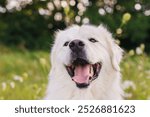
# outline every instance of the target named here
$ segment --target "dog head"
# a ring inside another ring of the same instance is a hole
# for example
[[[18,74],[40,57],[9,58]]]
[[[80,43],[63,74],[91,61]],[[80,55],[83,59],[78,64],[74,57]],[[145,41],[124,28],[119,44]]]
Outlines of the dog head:
[[[111,71],[116,72],[120,70],[119,64],[121,60],[122,56],[122,50],[114,41],[110,32],[102,25],[98,27],[89,25],[77,26],[75,25],[63,31],[58,31],[56,34],[56,38],[51,54],[51,59],[52,69],[55,70],[62,72],[66,72],[64,73],[67,74],[67,77],[70,81],[75,83],[77,87],[82,88],[88,87],[92,82],[93,81],[102,77],[101,75],[105,73],[107,75],[107,71]]]

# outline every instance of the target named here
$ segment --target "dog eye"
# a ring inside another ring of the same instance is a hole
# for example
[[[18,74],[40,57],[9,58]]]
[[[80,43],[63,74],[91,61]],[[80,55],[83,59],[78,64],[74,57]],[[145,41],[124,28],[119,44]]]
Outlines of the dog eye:
[[[68,46],[69,42],[68,40],[67,42],[65,42],[63,46]]]
[[[99,41],[95,40],[97,39],[92,38],[91,38],[88,40],[94,43]]]

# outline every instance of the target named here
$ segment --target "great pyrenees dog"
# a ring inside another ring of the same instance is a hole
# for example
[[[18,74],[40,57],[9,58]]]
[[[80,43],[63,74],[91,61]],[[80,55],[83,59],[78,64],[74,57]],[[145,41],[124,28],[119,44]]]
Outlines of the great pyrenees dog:
[[[56,34],[55,42],[52,49],[51,54],[51,70],[49,76],[49,81],[46,94],[45,99],[56,100],[64,99],[66,100],[70,99],[79,100],[88,100],[92,99],[101,100],[122,99],[123,92],[121,86],[121,77],[119,64],[122,58],[122,50],[114,41],[110,32],[102,25],[97,27],[92,25],[84,25],[80,26],[74,25],[62,31],[58,31]]]

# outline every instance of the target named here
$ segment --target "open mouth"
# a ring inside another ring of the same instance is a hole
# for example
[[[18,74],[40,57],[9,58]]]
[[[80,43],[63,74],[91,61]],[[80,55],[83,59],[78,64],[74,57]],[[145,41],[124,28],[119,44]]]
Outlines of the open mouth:
[[[85,88],[89,86],[90,82],[91,82],[97,78],[100,72],[102,64],[100,63],[102,62],[98,62],[94,64],[90,64],[88,61],[83,59],[77,58],[78,59],[74,60],[70,66],[66,66],[66,68],[68,72],[68,73],[74,82],[76,83],[77,87],[81,88]]]

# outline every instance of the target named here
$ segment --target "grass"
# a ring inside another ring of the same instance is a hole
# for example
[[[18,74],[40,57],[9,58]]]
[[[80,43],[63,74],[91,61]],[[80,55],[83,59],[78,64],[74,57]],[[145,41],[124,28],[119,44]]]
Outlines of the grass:
[[[47,83],[47,80],[50,67],[49,58],[49,54],[48,52],[40,51],[32,51],[34,52],[24,51],[12,50],[4,47],[0,47],[0,99],[41,99],[44,95]],[[126,99],[150,99],[150,87],[149,89],[150,83],[150,57],[144,54],[139,56],[139,55],[130,56],[127,54],[124,58],[123,62],[121,64],[123,79],[123,89],[124,87],[126,93],[125,94]]]
[[[126,95],[127,99],[150,99],[150,87],[149,89],[150,83],[150,57],[144,54],[139,56],[140,55],[131,56],[127,55],[123,61],[121,67],[122,65],[122,70],[124,89],[125,87]]]
[[[47,82],[48,73],[50,68],[49,57],[49,53],[47,52],[39,51],[35,52],[21,51],[12,51],[8,49],[4,48],[0,52],[0,99],[40,99],[43,97],[45,90]]]

